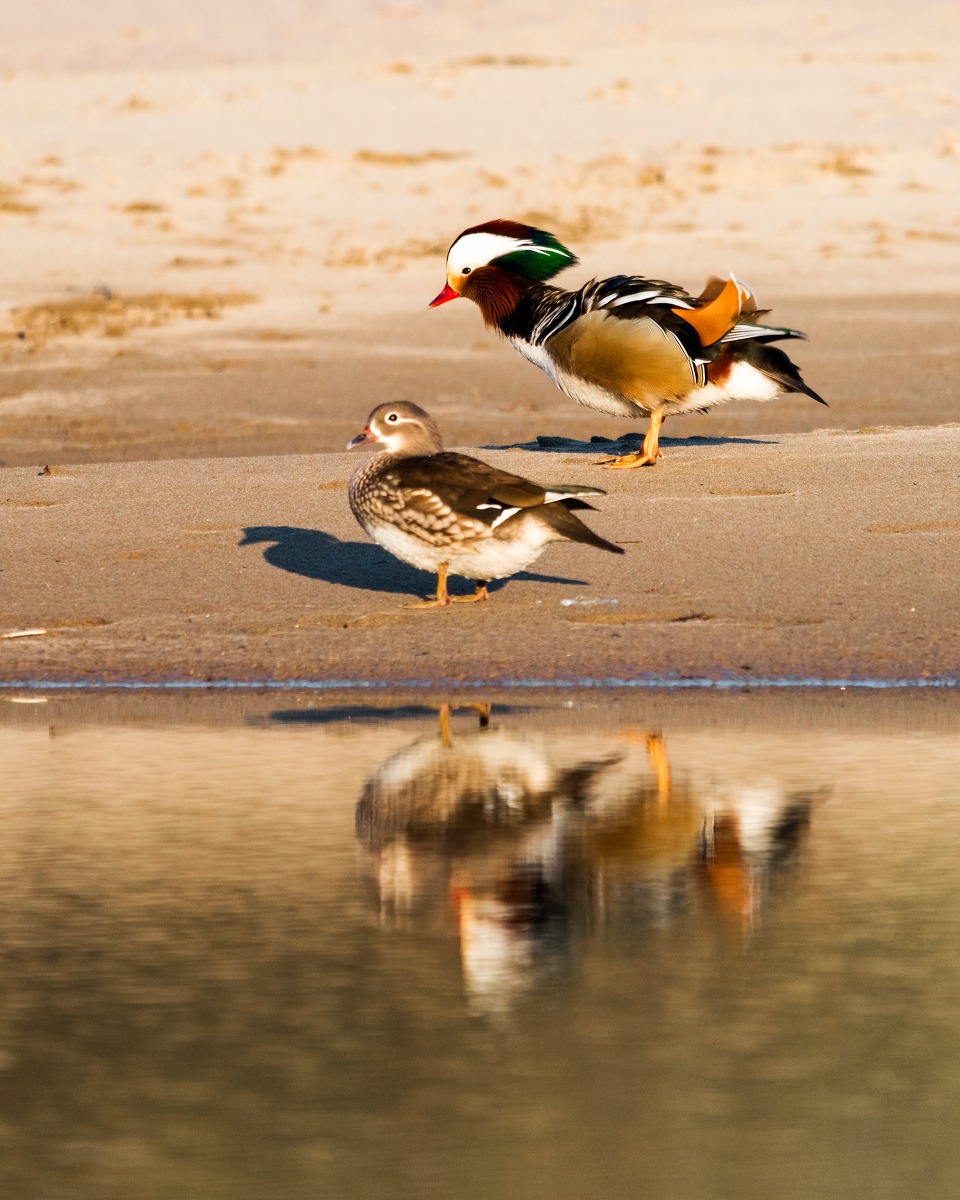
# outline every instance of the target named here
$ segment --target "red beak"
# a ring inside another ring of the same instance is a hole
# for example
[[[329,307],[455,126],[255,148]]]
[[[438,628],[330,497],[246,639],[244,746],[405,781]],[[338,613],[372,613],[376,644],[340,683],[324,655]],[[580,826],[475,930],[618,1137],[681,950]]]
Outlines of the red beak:
[[[377,435],[373,433],[368,426],[359,434],[347,443],[346,449],[351,450],[368,443],[375,442],[378,440]]]
[[[459,293],[452,289],[449,284],[445,284],[443,290],[429,303],[428,307],[436,307],[459,297]]]

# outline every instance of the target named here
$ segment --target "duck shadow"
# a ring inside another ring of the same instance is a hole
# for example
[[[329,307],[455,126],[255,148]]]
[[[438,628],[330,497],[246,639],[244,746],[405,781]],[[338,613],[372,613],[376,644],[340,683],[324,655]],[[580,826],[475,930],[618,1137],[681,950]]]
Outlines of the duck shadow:
[[[504,445],[488,445],[481,448],[491,450],[519,450],[590,454],[601,452],[626,453],[640,449],[645,435],[637,432],[629,432],[617,438],[611,438],[595,435],[587,441],[567,437],[538,434],[534,441]],[[685,437],[660,437],[659,444],[663,447],[709,447],[729,444],[772,445],[779,444],[777,440],[755,436],[708,436],[698,435]]]
[[[382,725],[388,722],[415,719],[427,719],[432,721],[435,730],[438,713],[438,706],[408,704],[379,707],[374,705],[349,705],[326,708],[275,710],[269,714],[269,721],[278,723],[320,725],[347,723]],[[532,706],[518,705],[491,705],[487,717],[519,714],[533,711]]]
[[[244,528],[240,546],[271,542],[262,552],[265,561],[279,569],[309,578],[366,591],[420,596],[432,592],[436,585],[436,576],[399,561],[376,544],[364,542],[345,542],[324,531],[286,526],[254,526]],[[511,578],[522,580],[582,587],[588,586],[587,581],[522,571]],[[472,593],[474,586],[472,581],[451,576],[450,592]],[[509,580],[497,580],[487,585],[491,591],[501,589]]]

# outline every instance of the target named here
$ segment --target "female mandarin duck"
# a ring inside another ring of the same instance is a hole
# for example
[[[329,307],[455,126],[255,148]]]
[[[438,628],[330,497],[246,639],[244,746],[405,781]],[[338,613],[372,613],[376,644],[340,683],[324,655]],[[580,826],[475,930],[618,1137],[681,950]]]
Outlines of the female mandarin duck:
[[[349,485],[349,503],[359,523],[374,540],[398,559],[439,575],[436,598],[409,607],[445,606],[455,601],[487,600],[487,581],[509,577],[532,563],[552,541],[574,541],[622,555],[623,549],[597,536],[571,510],[592,509],[583,497],[603,496],[603,490],[579,485],[542,486],[468,456],[444,450],[439,430],[429,414],[413,403],[382,404],[373,410],[363,431],[348,443],[347,449],[378,443],[384,448],[355,471]],[[447,590],[448,573],[478,581],[474,595],[467,597],[450,597]]]
[[[823,404],[827,403],[804,383],[795,364],[770,342],[806,336],[798,331],[758,324],[763,313],[750,289],[731,275],[725,282],[713,277],[698,298],[667,282],[623,275],[588,283],[573,293],[545,282],[578,259],[549,232],[508,220],[493,220],[463,231],[447,254],[447,283],[430,308],[464,295],[478,304],[486,324],[510,339],[519,353],[546,372],[563,392],[584,405],[616,417],[650,416],[650,427],[639,452],[601,461],[601,465],[620,468],[654,465],[662,455],[657,442],[665,416],[708,409],[728,400],[769,400],[782,393],[803,393]]]

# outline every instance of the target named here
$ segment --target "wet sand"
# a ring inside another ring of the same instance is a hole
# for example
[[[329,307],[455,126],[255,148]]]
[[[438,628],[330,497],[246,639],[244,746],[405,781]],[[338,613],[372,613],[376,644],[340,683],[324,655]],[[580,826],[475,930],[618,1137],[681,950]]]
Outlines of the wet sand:
[[[3,472],[3,630],[43,628],[46,634],[0,640],[0,675],[5,679],[349,679],[370,681],[625,678],[657,675],[715,678],[838,677],[933,678],[958,673],[960,628],[956,586],[960,527],[960,426],[928,428],[665,442],[666,458],[657,469],[608,473],[591,466],[597,445],[563,441],[548,450],[484,451],[489,461],[547,482],[585,482],[610,491],[590,524],[628,551],[622,559],[580,546],[552,546],[530,571],[496,588],[489,603],[419,611],[400,607],[433,588],[431,577],[402,565],[366,540],[348,510],[345,486],[358,458],[348,454],[75,466],[40,475],[34,468]]]

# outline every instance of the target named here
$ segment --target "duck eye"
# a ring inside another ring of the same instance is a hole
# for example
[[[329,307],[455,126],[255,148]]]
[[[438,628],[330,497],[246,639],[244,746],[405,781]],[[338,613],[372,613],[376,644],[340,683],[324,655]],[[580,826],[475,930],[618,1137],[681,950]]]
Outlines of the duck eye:
[[[470,274],[472,270],[472,268],[468,266],[468,267],[463,268],[462,273],[463,276]]]
[[[387,416],[387,420],[390,422],[395,422],[399,419],[396,413],[392,413]]]

